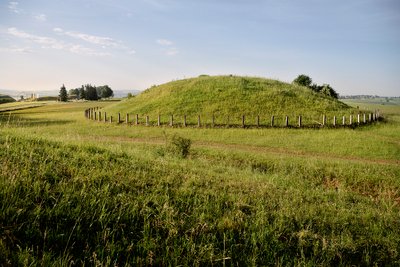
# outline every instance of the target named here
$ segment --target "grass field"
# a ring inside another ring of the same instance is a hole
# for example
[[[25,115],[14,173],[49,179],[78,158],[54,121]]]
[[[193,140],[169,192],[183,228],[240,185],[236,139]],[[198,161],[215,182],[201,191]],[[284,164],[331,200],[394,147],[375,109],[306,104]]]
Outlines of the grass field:
[[[220,266],[275,265],[279,266],[386,265],[400,265],[400,105],[386,105],[345,100],[353,106],[362,105],[366,109],[379,109],[386,120],[362,128],[315,129],[237,129],[183,128],[132,126],[95,122],[84,119],[83,111],[88,107],[113,105],[107,102],[65,103],[45,103],[40,107],[0,113],[0,265],[105,265],[131,266],[144,265],[194,266],[213,265]],[[188,157],[182,157],[180,143],[174,145],[177,136],[193,141]]]

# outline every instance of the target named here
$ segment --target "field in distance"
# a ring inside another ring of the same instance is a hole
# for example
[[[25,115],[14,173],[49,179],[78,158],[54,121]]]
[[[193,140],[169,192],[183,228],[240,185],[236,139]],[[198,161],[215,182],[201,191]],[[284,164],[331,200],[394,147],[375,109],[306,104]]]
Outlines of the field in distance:
[[[65,265],[69,264],[104,265],[242,265],[327,265],[399,265],[400,259],[400,106],[344,100],[354,107],[364,105],[362,109],[371,110],[379,109],[386,120],[360,128],[316,129],[242,129],[182,128],[133,126],[94,122],[84,118],[84,109],[97,106],[112,108],[113,103],[106,102],[58,103],[47,102],[38,107],[0,113],[0,259],[0,265]],[[188,147],[188,154],[181,153]]]

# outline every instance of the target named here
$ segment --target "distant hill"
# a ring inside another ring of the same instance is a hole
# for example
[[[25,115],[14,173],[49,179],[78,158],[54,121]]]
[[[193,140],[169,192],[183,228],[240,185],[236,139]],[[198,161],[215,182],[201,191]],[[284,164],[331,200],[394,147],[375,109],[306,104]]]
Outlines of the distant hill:
[[[264,115],[278,114],[295,115],[303,114],[318,115],[335,112],[337,114],[348,113],[353,109],[339,100],[316,93],[305,87],[269,79],[261,78],[233,76],[205,76],[200,77],[174,81],[147,89],[135,97],[121,101],[104,110],[112,114],[121,113],[140,114],[154,116],[159,114],[190,115],[202,114],[207,115],[213,114],[219,116]]]
[[[13,102],[17,101],[15,99],[7,95],[0,94],[0,104]]]

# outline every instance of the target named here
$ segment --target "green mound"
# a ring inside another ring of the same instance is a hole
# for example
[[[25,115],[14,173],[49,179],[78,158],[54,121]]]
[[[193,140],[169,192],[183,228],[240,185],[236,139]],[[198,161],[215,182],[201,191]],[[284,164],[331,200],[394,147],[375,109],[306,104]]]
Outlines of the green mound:
[[[217,117],[238,117],[243,115],[250,116],[285,115],[300,115],[318,116],[324,114],[348,114],[353,109],[336,99],[316,93],[307,88],[274,80],[262,78],[230,76],[200,76],[200,77],[174,81],[147,89],[137,96],[120,102],[105,109],[108,114],[131,114],[148,115],[153,118],[159,114],[164,115],[191,116],[200,115],[209,116],[213,114]]]
[[[0,94],[0,104],[5,103],[15,102],[17,101],[13,98],[7,95],[4,95]]]

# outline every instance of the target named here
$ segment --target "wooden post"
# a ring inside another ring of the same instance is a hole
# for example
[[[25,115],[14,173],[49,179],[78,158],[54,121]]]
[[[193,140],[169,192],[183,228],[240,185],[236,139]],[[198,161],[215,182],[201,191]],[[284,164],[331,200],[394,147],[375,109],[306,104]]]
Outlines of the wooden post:
[[[271,127],[275,126],[274,125],[274,115],[272,115],[271,118]]]
[[[158,115],[157,125],[160,126],[161,124],[160,115]]]
[[[117,123],[120,123],[121,122],[120,113],[118,113],[118,118]]]
[[[114,122],[113,121],[113,119],[111,115],[110,117],[110,123]]]
[[[139,116],[140,115],[136,114],[135,125],[139,125]]]
[[[149,126],[149,116],[146,116],[146,126]]]
[[[345,124],[345,120],[346,122],[345,117],[346,116],[343,116],[342,121],[342,123],[343,127]]]
[[[101,120],[101,112],[99,110],[98,119],[99,123]]]
[[[357,123],[360,124],[360,114],[357,114]]]
[[[285,116],[285,127],[288,127],[289,123],[289,119],[288,116]]]
[[[245,115],[242,115],[242,126],[244,129],[245,125]]]
[[[301,128],[302,124],[302,118],[300,114],[298,117],[298,127]]]
[[[369,122],[373,121],[372,120],[372,115],[373,114],[369,113]]]
[[[373,116],[373,121],[376,121],[376,116],[374,111]]]
[[[335,128],[336,124],[336,116],[334,116],[333,119],[333,125]]]
[[[366,121],[366,114],[364,112],[363,117],[363,122],[365,125]]]
[[[130,123],[129,122],[129,115],[127,112],[125,120],[126,124]]]
[[[353,117],[351,114],[349,117],[349,123],[351,126],[353,121]]]
[[[107,115],[105,111],[104,113],[104,122],[108,121],[107,120]]]
[[[199,114],[198,117],[198,127],[201,127],[201,118]]]
[[[172,127],[174,123],[173,119],[173,115],[171,115],[170,120],[170,126]]]
[[[187,126],[186,121],[186,115],[184,115],[183,118],[183,126],[186,127]]]
[[[261,116],[257,115],[256,124],[258,128],[260,125],[260,117]]]
[[[97,120],[97,112],[95,110],[94,115],[94,120]]]
[[[322,126],[325,126],[326,124],[326,115],[323,115],[322,124]]]

